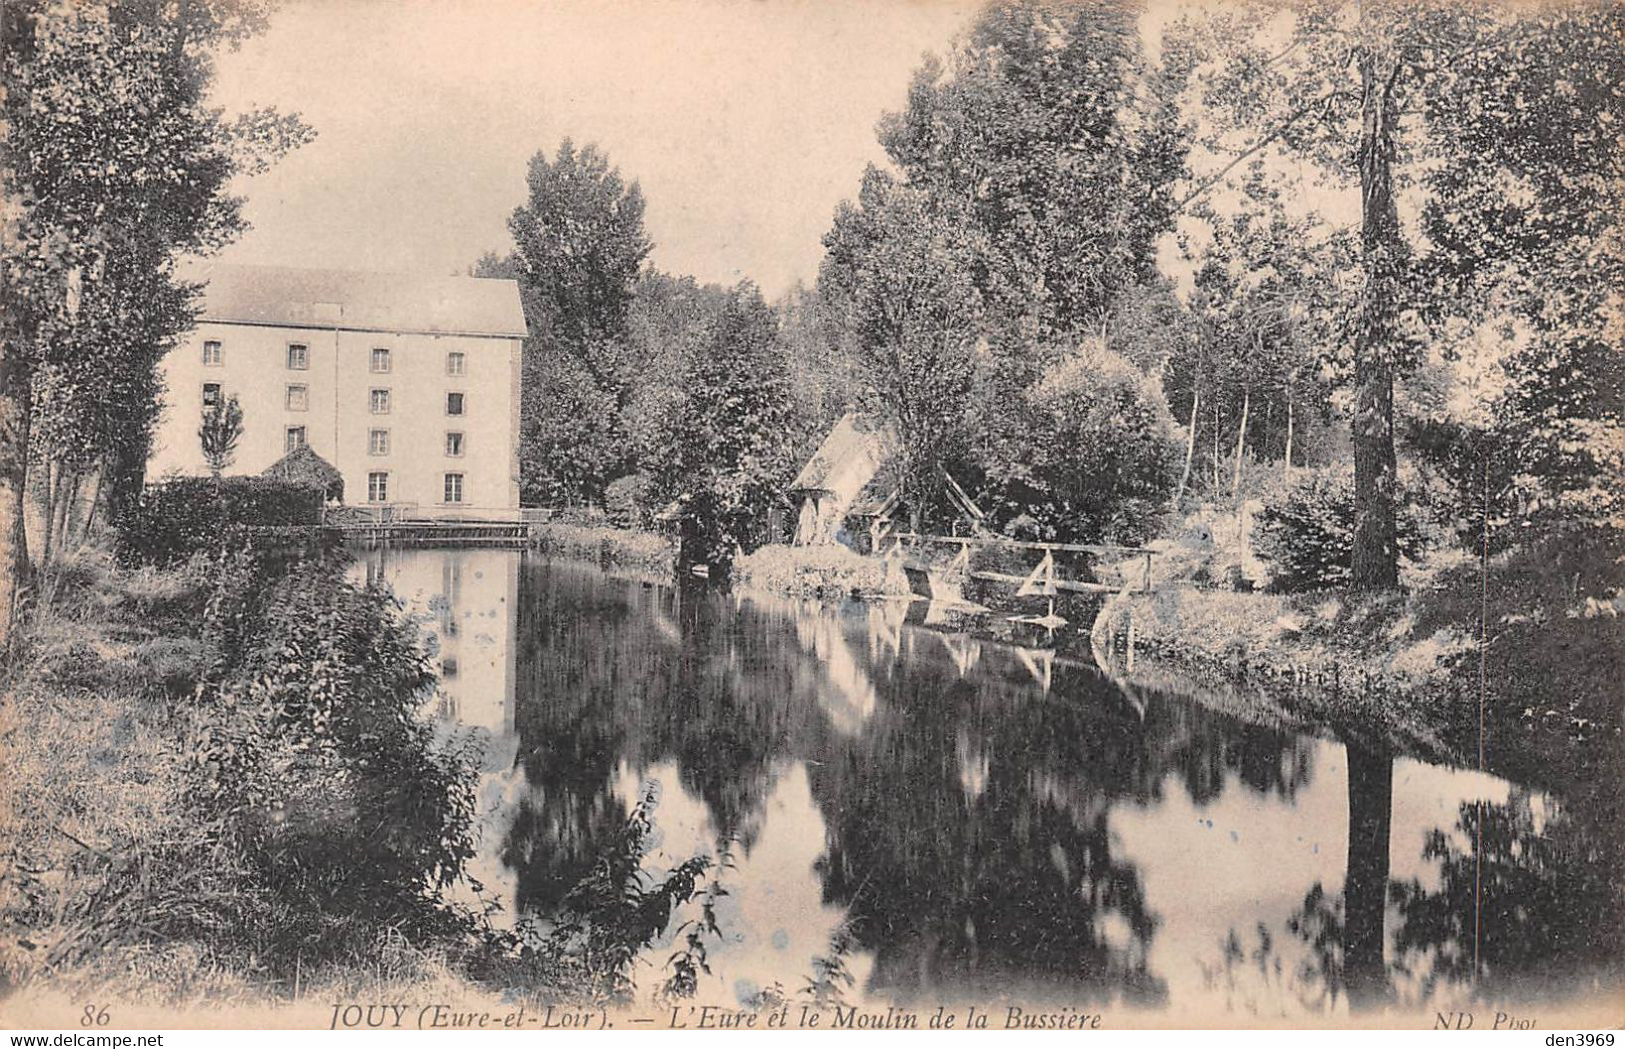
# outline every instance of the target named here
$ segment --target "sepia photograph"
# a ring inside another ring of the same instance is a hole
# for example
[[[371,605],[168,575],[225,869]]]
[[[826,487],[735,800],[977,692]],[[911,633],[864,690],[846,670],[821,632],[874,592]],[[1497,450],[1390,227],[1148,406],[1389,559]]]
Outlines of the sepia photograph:
[[[1625,1017],[1625,11],[1623,0],[0,0],[0,1022],[14,1046],[161,1046],[214,1031],[707,1032],[1516,1031],[1525,1045],[1610,1046]]]

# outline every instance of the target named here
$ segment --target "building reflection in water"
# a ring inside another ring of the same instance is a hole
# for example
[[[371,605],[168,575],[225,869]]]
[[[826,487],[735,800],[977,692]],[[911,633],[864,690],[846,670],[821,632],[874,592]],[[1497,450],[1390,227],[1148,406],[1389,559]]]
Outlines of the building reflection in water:
[[[436,714],[472,732],[482,748],[477,808],[486,824],[501,820],[515,807],[525,779],[515,765],[520,742],[515,723],[516,614],[519,582],[518,555],[510,551],[472,548],[426,549],[378,547],[364,551],[355,570],[359,582],[389,586],[409,614],[418,620],[440,678]],[[489,850],[482,850],[471,864],[468,873],[494,895],[511,902],[517,888],[514,872]]]
[[[368,567],[424,616],[439,649],[448,714],[486,734],[486,824],[477,876],[514,906],[545,912],[556,905],[620,831],[644,780],[662,788],[649,867],[657,873],[699,853],[728,856],[706,1000],[744,999],[776,983],[791,996],[834,971],[852,975],[848,998],[920,1003],[1010,996],[1075,1004],[1219,1009],[1281,1017],[1435,998],[1485,972],[1462,942],[1474,919],[1463,879],[1480,844],[1536,905],[1519,927],[1533,948],[1501,938],[1488,949],[1503,976],[1558,952],[1582,932],[1556,918],[1559,903],[1602,918],[1613,898],[1606,875],[1580,901],[1553,886],[1590,839],[1583,823],[1552,823],[1550,801],[1497,779],[1242,720],[1181,698],[1125,685],[1087,663],[911,625],[906,602],[829,607],[744,594],[690,592],[505,552],[420,550],[374,555]],[[655,947],[647,982],[670,951]]]

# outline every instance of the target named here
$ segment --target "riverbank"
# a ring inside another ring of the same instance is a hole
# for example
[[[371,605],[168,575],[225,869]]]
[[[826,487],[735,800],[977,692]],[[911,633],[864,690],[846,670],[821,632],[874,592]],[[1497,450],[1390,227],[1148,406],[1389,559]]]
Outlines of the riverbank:
[[[530,528],[529,547],[545,555],[595,564],[602,568],[637,572],[669,578],[675,573],[678,553],[675,541],[658,533],[607,526],[594,526],[545,521]]]
[[[1621,764],[1622,701],[1618,686],[1625,668],[1619,643],[1620,613],[1625,604],[1625,544],[1609,534],[1559,536],[1491,559],[1484,577],[1475,561],[1440,571],[1429,586],[1395,594],[1359,595],[1338,591],[1285,595],[1208,590],[1170,582],[1151,594],[1116,594],[1104,605],[1093,630],[1096,645],[1123,648],[1132,624],[1136,651],[1187,673],[1248,684],[1283,696],[1291,710],[1343,733],[1442,747],[1446,756],[1474,765],[1482,744],[1486,766],[1510,778],[1556,786],[1616,776]],[[1488,628],[1487,644],[1480,643],[1482,609]]]
[[[117,1003],[120,1024],[138,1008],[270,1010],[288,1024],[316,1024],[316,1009],[366,992],[378,1000],[549,1002],[613,1001],[627,994],[633,961],[659,929],[626,920],[626,907],[675,910],[703,887],[707,860],[698,859],[664,882],[641,869],[649,820],[641,808],[587,882],[571,893],[571,921],[549,932],[469,904],[465,865],[476,848],[478,749],[469,733],[437,725],[422,714],[438,685],[417,627],[386,591],[350,583],[344,559],[268,557],[243,552],[195,557],[173,568],[125,568],[94,551],[57,566],[0,687],[0,757],[7,769],[0,809],[0,983],[46,1027],[75,1018],[36,1010],[49,1001]]]
[[[880,557],[867,557],[838,544],[795,547],[777,544],[763,547],[741,558],[735,565],[735,581],[738,585],[788,596],[828,599],[837,599],[852,596],[895,596],[909,593],[906,578]]]

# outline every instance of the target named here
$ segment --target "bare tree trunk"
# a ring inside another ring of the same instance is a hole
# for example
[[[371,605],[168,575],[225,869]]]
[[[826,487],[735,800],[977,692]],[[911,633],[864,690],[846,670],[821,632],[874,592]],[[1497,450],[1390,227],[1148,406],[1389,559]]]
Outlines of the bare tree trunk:
[[[1214,406],[1214,423],[1212,461],[1212,497],[1216,500],[1220,485],[1220,475],[1221,461],[1220,454],[1219,433],[1221,426],[1221,417],[1217,400]]]
[[[0,347],[0,513],[7,540],[0,572],[0,649],[9,645],[13,629],[19,621],[32,579],[25,518],[30,435],[31,397],[29,370],[12,347]]]
[[[41,541],[39,560],[39,567],[48,573],[53,556],[53,533],[55,529],[56,487],[61,467],[53,461],[47,460],[43,488],[43,505]]]
[[[1238,433],[1232,482],[1232,499],[1236,498],[1239,494],[1239,483],[1241,478],[1242,466],[1250,408],[1250,388],[1244,391],[1244,400]]]
[[[1355,482],[1353,536],[1352,585],[1358,589],[1391,589],[1399,585],[1395,504],[1397,485],[1393,427],[1394,307],[1404,262],[1404,249],[1393,190],[1394,137],[1398,114],[1393,91],[1401,66],[1393,56],[1368,47],[1359,58],[1362,89],[1362,128],[1358,157],[1362,198],[1362,246],[1364,282],[1355,349],[1355,402],[1352,429]]]
[[[1182,472],[1174,500],[1176,505],[1180,502],[1186,490],[1192,469],[1199,403],[1199,388],[1193,388],[1193,401],[1190,413],[1188,428],[1187,444]]]
[[[1283,479],[1289,482],[1291,478],[1294,428],[1294,411],[1293,392],[1289,386],[1287,405],[1287,423],[1283,472]]]
[[[58,533],[58,541],[59,551],[63,553],[71,552],[75,547],[73,540],[75,511],[78,503],[78,496],[81,485],[82,474],[79,468],[74,467],[65,471],[59,496],[61,524]]]

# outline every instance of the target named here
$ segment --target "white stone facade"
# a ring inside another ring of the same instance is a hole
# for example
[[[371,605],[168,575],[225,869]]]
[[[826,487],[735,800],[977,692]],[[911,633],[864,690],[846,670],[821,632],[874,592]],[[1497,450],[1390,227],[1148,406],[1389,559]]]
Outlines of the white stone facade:
[[[346,504],[393,507],[400,515],[428,518],[514,518],[519,506],[518,436],[523,319],[514,282],[453,278],[430,279],[363,274],[234,267],[224,280],[211,280],[202,319],[188,339],[167,355],[162,368],[165,406],[155,439],[147,477],[207,473],[197,432],[207,398],[237,396],[245,425],[229,474],[258,474],[302,441],[343,473]]]

